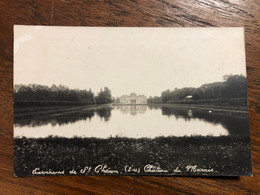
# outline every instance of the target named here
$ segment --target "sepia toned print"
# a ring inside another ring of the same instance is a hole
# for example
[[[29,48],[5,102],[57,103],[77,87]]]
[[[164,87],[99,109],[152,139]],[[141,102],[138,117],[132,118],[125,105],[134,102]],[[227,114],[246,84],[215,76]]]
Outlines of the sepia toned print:
[[[244,28],[129,28],[22,26],[14,26],[14,169],[16,177],[31,176],[70,175],[153,175],[236,176],[252,174],[251,161],[249,119],[247,101],[247,87],[244,38]]]

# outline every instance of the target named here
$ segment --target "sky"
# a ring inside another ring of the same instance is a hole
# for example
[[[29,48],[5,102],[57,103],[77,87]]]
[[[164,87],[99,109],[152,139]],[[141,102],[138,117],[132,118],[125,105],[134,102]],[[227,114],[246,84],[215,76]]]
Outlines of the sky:
[[[246,76],[244,35],[244,28],[177,28],[103,27],[64,27],[42,26],[31,26],[15,25],[14,30],[14,84],[38,84],[51,86],[53,84],[60,85],[64,85],[70,88],[87,89],[91,89],[96,94],[101,88],[108,87],[112,92],[112,97],[118,97],[122,95],[129,95],[132,91],[139,95],[154,96],[160,96],[162,91],[169,89],[188,87],[199,87],[203,84],[220,81],[223,81],[223,76],[229,74],[242,74]]]

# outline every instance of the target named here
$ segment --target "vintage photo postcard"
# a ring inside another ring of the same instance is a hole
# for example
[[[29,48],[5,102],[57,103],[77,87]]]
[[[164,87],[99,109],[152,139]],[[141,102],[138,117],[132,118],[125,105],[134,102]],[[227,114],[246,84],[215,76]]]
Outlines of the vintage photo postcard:
[[[14,25],[14,173],[15,177],[66,175],[132,175],[191,176],[252,176],[250,136],[248,106],[244,32],[244,28],[160,28],[106,27],[67,27]]]

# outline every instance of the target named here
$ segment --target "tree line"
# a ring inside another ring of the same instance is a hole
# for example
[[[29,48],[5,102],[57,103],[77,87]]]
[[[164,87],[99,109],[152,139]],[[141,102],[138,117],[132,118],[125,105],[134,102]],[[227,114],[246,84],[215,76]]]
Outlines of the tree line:
[[[62,101],[75,102],[84,102],[90,104],[103,104],[110,103],[112,102],[111,91],[106,86],[103,91],[103,89],[101,89],[99,93],[95,96],[91,89],[88,90],[72,89],[62,85],[57,86],[53,85],[50,87],[43,85],[32,84],[26,85],[20,84],[22,85],[15,85],[14,88],[14,101],[59,101],[64,102]]]
[[[223,76],[223,82],[217,82],[201,85],[203,86],[196,88],[188,87],[177,89],[176,87],[173,91],[169,90],[163,91],[160,97],[151,97],[148,99],[148,103],[166,103],[172,101],[176,101],[188,99],[193,100],[215,99],[236,98],[246,98],[247,96],[247,82],[246,78],[242,75],[235,75],[229,74],[231,75],[227,75]]]

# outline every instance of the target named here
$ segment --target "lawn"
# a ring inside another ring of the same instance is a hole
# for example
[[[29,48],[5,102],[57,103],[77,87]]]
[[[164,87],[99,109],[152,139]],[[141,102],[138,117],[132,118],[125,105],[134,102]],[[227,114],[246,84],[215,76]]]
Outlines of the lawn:
[[[14,168],[16,176],[47,175],[63,174],[66,175],[78,174],[87,175],[180,175],[229,175],[233,176],[240,175],[251,175],[251,165],[250,142],[249,138],[241,136],[231,137],[232,136],[210,137],[195,136],[193,137],[159,137],[152,139],[144,138],[136,139],[121,137],[110,138],[106,139],[90,138],[64,138],[56,137],[40,138],[36,139],[32,138],[15,138],[14,141]]]

